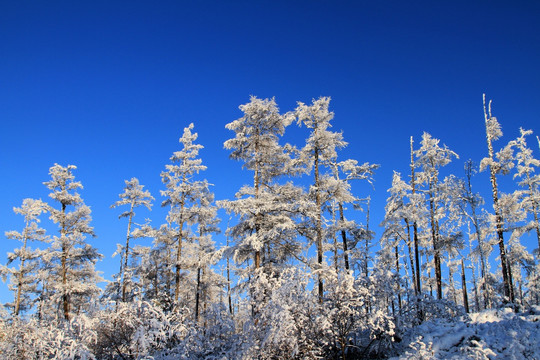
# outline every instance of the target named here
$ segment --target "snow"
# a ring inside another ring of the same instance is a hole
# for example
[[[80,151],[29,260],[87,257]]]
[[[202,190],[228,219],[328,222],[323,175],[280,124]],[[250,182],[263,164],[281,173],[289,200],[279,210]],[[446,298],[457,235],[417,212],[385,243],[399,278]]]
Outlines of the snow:
[[[396,349],[399,354],[391,360],[406,359],[535,359],[540,359],[540,307],[536,306],[523,313],[516,313],[510,308],[498,310],[488,310],[459,318],[449,319],[437,319],[426,322],[410,330],[404,337],[403,341]]]

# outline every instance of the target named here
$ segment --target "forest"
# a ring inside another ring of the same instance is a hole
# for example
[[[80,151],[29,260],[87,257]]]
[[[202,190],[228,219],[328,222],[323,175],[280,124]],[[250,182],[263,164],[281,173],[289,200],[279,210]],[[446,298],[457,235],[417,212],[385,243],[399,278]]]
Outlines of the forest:
[[[111,200],[126,234],[117,245],[118,272],[106,280],[96,270],[96,264],[103,256],[93,244],[92,212],[81,196],[83,184],[76,179],[76,164],[54,164],[44,185],[50,192],[48,201],[26,198],[13,210],[21,220],[6,231],[3,241],[16,240],[0,271],[14,298],[0,308],[0,355],[6,359],[495,359],[540,359],[540,220],[540,138],[529,129],[519,129],[519,137],[501,145],[502,127],[489,100],[484,96],[483,108],[485,127],[485,158],[471,160],[457,154],[427,132],[417,139],[410,137],[410,153],[410,162],[395,170],[380,224],[370,223],[370,193],[354,194],[354,183],[372,184],[380,165],[339,156],[347,144],[344,133],[333,131],[334,117],[328,96],[315,99],[309,104],[298,102],[295,109],[282,113],[274,99],[251,97],[249,102],[239,106],[243,116],[225,125],[232,135],[222,146],[229,151],[230,161],[239,161],[252,182],[239,185],[234,199],[216,199],[204,171],[195,123],[184,128],[178,147],[161,173],[162,187],[158,200],[135,177],[127,180],[118,198]],[[308,136],[297,144],[284,143],[284,136],[291,125],[301,127]],[[138,210],[160,206],[168,210],[166,219],[144,219]],[[487,173],[491,198],[479,196],[476,173]],[[443,168],[452,162],[462,162],[463,172],[443,176]],[[227,243],[217,247],[215,236],[221,232]],[[55,224],[56,232],[46,231],[40,222]],[[524,237],[534,244],[534,251],[523,244]]]

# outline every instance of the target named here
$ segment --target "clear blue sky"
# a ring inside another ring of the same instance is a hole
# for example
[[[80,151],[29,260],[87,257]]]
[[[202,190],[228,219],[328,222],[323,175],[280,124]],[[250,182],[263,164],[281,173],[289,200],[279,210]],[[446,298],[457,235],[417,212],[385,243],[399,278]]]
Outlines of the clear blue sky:
[[[138,177],[157,199],[153,212],[141,210],[137,218],[151,217],[155,226],[164,221],[165,212],[159,208],[161,184],[159,176],[173,151],[179,149],[178,140],[184,127],[193,122],[204,150],[200,153],[209,170],[204,175],[213,184],[217,199],[230,198],[250,178],[223,148],[223,142],[233,135],[223,126],[242,115],[237,106],[249,101],[249,96],[274,97],[284,113],[294,108],[297,101],[309,102],[320,96],[331,96],[335,130],[342,130],[350,146],[340,155],[382,165],[375,178],[375,191],[357,194],[373,196],[372,228],[382,220],[384,205],[393,170],[408,172],[409,135],[418,138],[427,130],[459,154],[462,158],[446,171],[460,175],[464,159],[479,161],[486,154],[482,106],[482,92],[494,100],[494,112],[503,126],[505,142],[517,136],[520,125],[540,133],[540,3],[536,1],[234,1],[54,1],[1,1],[0,6],[0,203],[0,262],[5,263],[6,253],[17,244],[2,237],[5,231],[22,229],[22,217],[11,212],[26,197],[49,199],[43,182],[48,180],[48,170],[54,163],[77,165],[76,178],[83,183],[82,197],[92,209],[97,239],[89,239],[106,257],[98,266],[107,279],[118,267],[119,258],[111,259],[116,243],[124,240],[126,223],[117,219],[120,210],[108,208],[122,191],[124,178]],[[478,177],[474,186],[489,199],[489,183],[485,174]],[[292,130],[289,140],[301,146],[306,135],[305,129]],[[5,286],[0,284],[0,302],[12,299]]]

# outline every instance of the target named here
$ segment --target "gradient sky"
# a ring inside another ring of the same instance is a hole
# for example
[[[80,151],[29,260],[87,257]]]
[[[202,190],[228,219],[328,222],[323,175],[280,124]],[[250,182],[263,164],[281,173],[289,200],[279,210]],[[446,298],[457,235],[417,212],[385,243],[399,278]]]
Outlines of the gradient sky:
[[[156,227],[164,221],[165,213],[160,207],[161,173],[178,144],[183,128],[193,121],[202,146],[201,156],[208,169],[203,175],[213,184],[217,199],[231,199],[243,183],[250,183],[251,174],[241,170],[241,164],[228,159],[222,143],[234,135],[223,126],[243,115],[237,107],[249,101],[249,96],[274,97],[283,112],[295,109],[296,101],[308,102],[320,96],[332,96],[331,108],[335,113],[334,130],[341,131],[350,145],[339,155],[382,165],[375,177],[375,190],[359,184],[357,196],[372,196],[372,228],[376,228],[384,216],[384,203],[394,170],[408,174],[409,136],[419,139],[426,130],[462,157],[442,173],[462,175],[463,162],[470,158],[478,163],[486,153],[482,105],[482,93],[494,100],[493,107],[506,135],[497,147],[518,136],[520,126],[540,133],[540,1],[204,1],[85,1],[0,1],[0,171],[0,262],[5,264],[7,252],[19,245],[2,237],[6,230],[22,230],[23,220],[11,210],[27,197],[48,199],[48,191],[42,183],[48,180],[48,170],[54,163],[76,165],[75,178],[83,183],[82,197],[92,209],[97,239],[89,239],[106,258],[97,265],[107,279],[118,270],[119,257],[111,258],[116,242],[124,242],[126,222],[117,218],[121,210],[108,208],[123,190],[124,180],[136,176],[157,199],[153,212],[142,210],[136,215],[140,222],[148,216]],[[489,200],[489,181],[485,173],[476,177],[474,185]],[[286,140],[301,146],[307,134],[304,129],[291,129]],[[12,295],[0,284],[0,303],[12,299]],[[42,221],[52,231],[47,218]]]

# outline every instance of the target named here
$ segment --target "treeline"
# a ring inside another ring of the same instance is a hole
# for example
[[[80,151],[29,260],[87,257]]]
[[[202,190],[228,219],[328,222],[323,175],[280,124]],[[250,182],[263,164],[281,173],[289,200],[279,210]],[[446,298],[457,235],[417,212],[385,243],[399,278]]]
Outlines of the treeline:
[[[184,129],[179,150],[173,153],[162,174],[161,205],[169,210],[163,224],[156,226],[136,215],[141,206],[150,210],[155,199],[135,178],[125,181],[125,189],[111,206],[120,209],[119,218],[126,218],[126,240],[116,246],[120,269],[103,291],[97,284],[102,280],[94,266],[102,256],[87,240],[93,234],[90,211],[79,194],[82,184],[74,179],[75,166],[54,165],[49,172],[51,180],[43,184],[50,190],[51,203],[27,198],[14,212],[23,216],[22,231],[6,231],[6,238],[20,240],[21,246],[8,255],[8,264],[1,268],[15,299],[6,305],[0,324],[0,350],[6,357],[21,359],[127,359],[230,358],[259,359],[367,358],[391,356],[405,332],[427,320],[506,306],[517,309],[539,304],[539,263],[519,241],[527,233],[536,234],[540,245],[538,161],[526,141],[531,131],[521,129],[521,136],[495,151],[495,141],[502,136],[501,126],[491,112],[491,103],[484,104],[488,156],[478,163],[466,161],[463,176],[440,176],[440,170],[459,156],[425,132],[416,148],[412,137],[407,175],[395,172],[386,205],[381,237],[377,240],[369,222],[370,196],[353,194],[351,181],[371,181],[379,165],[340,158],[339,151],[347,145],[341,133],[330,130],[334,115],[329,109],[330,98],[323,97],[281,114],[274,99],[251,98],[249,103],[239,106],[244,116],[226,125],[235,135],[223,144],[253,177],[253,184],[240,187],[234,200],[215,200],[211,186],[206,180],[193,123]],[[476,171],[489,171],[493,193],[491,209],[472,187]],[[303,146],[283,144],[282,137],[293,123],[306,128],[307,135]],[[227,245],[216,249],[213,237],[221,231],[218,209],[225,209],[229,216],[225,235]],[[498,185],[499,176],[512,176],[517,187],[506,193]],[[46,213],[59,230],[48,235],[39,221]],[[355,221],[355,210],[365,211],[366,222]],[[152,246],[142,246],[141,238],[152,239]],[[496,256],[501,266],[492,270]]]

